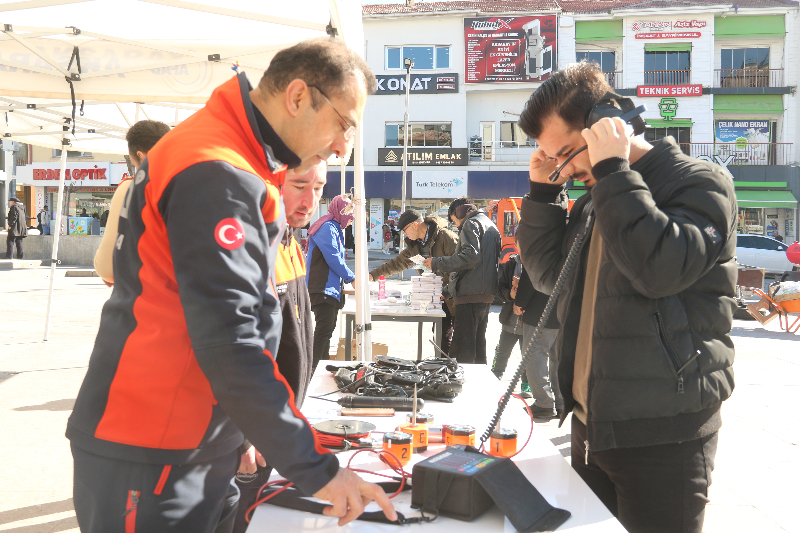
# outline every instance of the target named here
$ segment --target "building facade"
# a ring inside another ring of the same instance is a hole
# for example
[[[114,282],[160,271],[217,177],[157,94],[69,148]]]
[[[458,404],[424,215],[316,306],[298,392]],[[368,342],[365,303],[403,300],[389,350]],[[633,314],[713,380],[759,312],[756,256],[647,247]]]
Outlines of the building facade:
[[[800,118],[796,92],[800,59],[800,13],[797,2],[778,0],[748,0],[734,6],[708,1],[500,1],[486,2],[416,2],[364,6],[365,56],[378,78],[378,93],[369,97],[364,116],[364,166],[373,230],[399,209],[405,109],[405,57],[413,61],[410,89],[407,205],[432,213],[447,207],[452,199],[468,194],[484,206],[491,200],[524,195],[528,189],[527,163],[536,146],[515,124],[530,94],[555,70],[582,59],[598,62],[616,92],[647,106],[645,138],[653,142],[671,134],[686,153],[728,168],[735,181],[740,210],[740,232],[779,235],[789,242],[797,239],[797,200],[800,196]],[[331,166],[325,198],[340,193],[339,169]],[[569,195],[575,198],[585,192],[574,186]],[[347,190],[352,186],[352,173],[348,171],[345,182]]]

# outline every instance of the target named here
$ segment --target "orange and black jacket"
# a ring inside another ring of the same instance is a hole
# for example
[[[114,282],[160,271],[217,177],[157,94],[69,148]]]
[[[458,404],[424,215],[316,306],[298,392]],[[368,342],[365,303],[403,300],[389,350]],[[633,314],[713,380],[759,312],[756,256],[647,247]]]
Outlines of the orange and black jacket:
[[[88,369],[66,431],[72,444],[92,453],[121,460],[159,464],[183,464],[210,460],[231,452],[243,443],[243,432],[272,465],[307,494],[314,493],[330,481],[338,469],[338,460],[318,443],[310,427],[295,405],[294,394],[274,362],[282,327],[276,284],[276,255],[284,230],[285,219],[280,193],[287,165],[299,165],[299,159],[289,150],[249,100],[250,85],[243,73],[216,89],[205,107],[166,135],[153,149],[135,176],[122,209],[114,258],[115,287],[103,309],[99,331]]]
[[[276,279],[283,323],[279,349],[276,359],[280,371],[294,392],[296,406],[301,407],[313,372],[313,337],[311,303],[306,285],[306,265],[302,250],[292,233],[291,228],[287,226],[282,241],[279,245],[276,266]]]

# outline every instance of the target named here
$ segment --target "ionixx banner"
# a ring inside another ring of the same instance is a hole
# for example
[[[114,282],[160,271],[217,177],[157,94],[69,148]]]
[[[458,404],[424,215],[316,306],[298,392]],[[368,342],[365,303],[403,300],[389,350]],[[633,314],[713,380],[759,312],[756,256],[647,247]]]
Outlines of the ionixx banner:
[[[542,16],[465,18],[466,83],[521,82],[542,81],[548,78],[556,63],[557,15]]]

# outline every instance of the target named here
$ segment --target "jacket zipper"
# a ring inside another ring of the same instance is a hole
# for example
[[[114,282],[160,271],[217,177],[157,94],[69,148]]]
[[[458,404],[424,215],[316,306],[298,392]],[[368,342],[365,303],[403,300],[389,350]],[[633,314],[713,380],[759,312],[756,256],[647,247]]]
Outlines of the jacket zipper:
[[[664,353],[666,354],[677,380],[677,394],[684,394],[684,383],[683,370],[702,353],[698,350],[689,358],[687,362],[681,365],[679,360],[671,346],[667,338],[665,329],[663,323],[663,319],[660,312],[656,312],[653,316],[654,321]]]
[[[584,441],[585,449],[585,465],[588,465],[589,449],[589,444],[588,437],[587,435],[587,440]],[[588,423],[588,419],[587,417],[587,421]]]

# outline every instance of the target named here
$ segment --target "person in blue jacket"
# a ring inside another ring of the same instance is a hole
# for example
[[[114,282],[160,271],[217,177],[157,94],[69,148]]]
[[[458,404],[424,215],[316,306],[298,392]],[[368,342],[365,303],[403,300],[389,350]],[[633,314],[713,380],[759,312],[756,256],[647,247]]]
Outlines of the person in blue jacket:
[[[312,312],[315,316],[315,325],[313,345],[313,369],[320,360],[329,358],[330,339],[335,328],[339,310],[345,305],[344,283],[353,283],[356,274],[345,264],[344,229],[353,223],[352,205],[351,200],[342,196],[337,196],[332,200],[327,214],[319,218],[309,229],[308,251],[306,261],[308,268],[307,284],[309,292]]]

